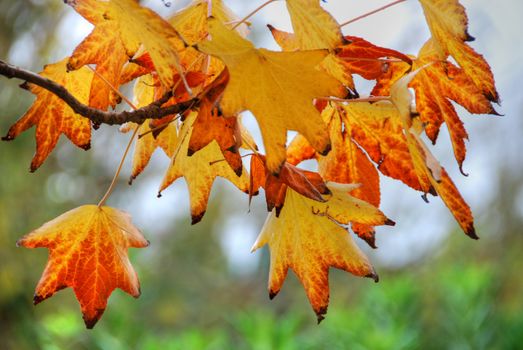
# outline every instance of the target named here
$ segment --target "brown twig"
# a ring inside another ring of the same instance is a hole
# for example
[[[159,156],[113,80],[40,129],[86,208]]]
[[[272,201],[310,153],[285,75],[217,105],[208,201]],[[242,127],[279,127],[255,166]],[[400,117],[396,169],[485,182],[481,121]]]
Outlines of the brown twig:
[[[0,60],[0,74],[10,79],[17,78],[39,86],[51,92],[61,99],[68,105],[78,114],[89,119],[96,124],[120,125],[129,122],[142,123],[147,119],[158,119],[168,115],[181,113],[194,106],[198,105],[199,101],[198,97],[170,106],[162,107],[162,105],[172,97],[172,93],[164,95],[161,99],[141,108],[131,111],[124,111],[120,112],[106,111],[90,107],[80,102],[63,86],[49,79],[27,70],[12,65],[4,61]]]
[[[340,24],[340,27],[342,27],[355,22],[359,20],[367,17],[371,15],[384,10],[390,7],[403,2],[407,0],[397,0],[388,4],[369,12],[352,19]]]

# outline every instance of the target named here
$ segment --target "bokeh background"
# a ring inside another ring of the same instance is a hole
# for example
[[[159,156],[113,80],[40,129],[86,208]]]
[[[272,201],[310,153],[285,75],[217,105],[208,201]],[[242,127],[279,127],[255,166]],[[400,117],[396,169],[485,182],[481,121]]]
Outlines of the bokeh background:
[[[45,249],[30,250],[14,247],[17,238],[75,206],[97,202],[108,184],[129,136],[120,134],[116,127],[104,127],[94,133],[92,151],[84,152],[62,140],[53,155],[34,175],[27,170],[34,150],[34,132],[30,130],[13,142],[0,143],[0,349],[429,349],[518,349],[523,345],[523,175],[523,137],[523,97],[520,86],[523,75],[523,49],[521,44],[523,1],[462,0],[469,13],[469,32],[478,39],[471,45],[491,63],[502,101],[497,110],[505,116],[471,116],[461,109],[470,137],[465,170],[470,176],[461,176],[453,159],[447,133],[442,131],[435,153],[441,159],[475,213],[479,242],[465,237],[437,197],[425,205],[418,194],[393,181],[382,178],[384,212],[398,223],[395,227],[378,230],[378,250],[366,250],[381,276],[378,284],[335,270],[331,270],[331,303],[327,317],[319,327],[298,280],[291,273],[276,300],[269,301],[267,294],[268,251],[249,252],[266,215],[262,198],[256,198],[249,213],[246,197],[223,181],[217,181],[204,221],[191,227],[185,183],[180,179],[159,199],[154,195],[169,159],[158,151],[151,165],[131,188],[126,185],[129,161],[109,205],[129,211],[152,245],[148,248],[129,252],[142,284],[142,295],[137,301],[117,289],[110,298],[108,309],[94,330],[86,330],[71,289],[64,290],[35,308],[32,304],[32,293],[48,257]],[[35,71],[68,55],[91,28],[78,14],[58,0],[0,0],[0,58]],[[362,36],[376,44],[415,54],[429,36],[419,4],[412,0],[343,28],[346,34]],[[34,97],[17,87],[20,82],[0,78],[0,134],[4,135],[10,126],[30,105]],[[276,48],[264,24],[270,23],[279,28],[291,30],[282,1],[270,5],[253,18],[252,38],[262,47]],[[322,4],[342,22],[387,3],[383,1],[330,0]],[[142,2],[167,16],[187,2],[151,0]],[[262,2],[232,0],[227,2],[243,17]],[[253,118],[246,116],[247,123],[258,136]],[[365,93],[370,85],[360,81],[360,93]]]

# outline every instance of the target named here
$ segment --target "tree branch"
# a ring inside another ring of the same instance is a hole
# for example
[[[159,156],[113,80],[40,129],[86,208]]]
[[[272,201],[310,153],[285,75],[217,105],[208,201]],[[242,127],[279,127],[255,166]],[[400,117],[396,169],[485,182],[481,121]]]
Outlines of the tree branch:
[[[172,96],[172,92],[169,92],[160,99],[148,105],[133,111],[124,111],[120,112],[106,111],[90,107],[78,101],[67,89],[53,81],[30,71],[14,66],[4,61],[0,60],[0,74],[10,79],[17,78],[39,86],[51,92],[61,99],[68,105],[78,114],[89,119],[96,124],[120,125],[129,122],[142,123],[147,119],[158,119],[168,115],[181,113],[192,107],[197,105],[200,101],[198,97],[166,107],[162,107]]]

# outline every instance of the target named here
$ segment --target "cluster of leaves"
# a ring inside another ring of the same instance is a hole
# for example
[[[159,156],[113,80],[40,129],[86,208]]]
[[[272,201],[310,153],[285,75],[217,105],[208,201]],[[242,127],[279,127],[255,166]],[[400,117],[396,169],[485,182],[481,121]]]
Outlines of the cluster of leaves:
[[[331,266],[378,280],[370,261],[355,243],[349,229],[375,248],[375,226],[395,224],[380,211],[380,173],[400,181],[416,191],[441,197],[467,236],[476,238],[471,211],[447,174],[422,140],[423,133],[435,144],[442,124],[446,123],[460,170],[465,158],[467,134],[452,101],[477,114],[496,114],[491,102],[499,101],[488,63],[468,45],[467,15],[457,0],[419,0],[432,35],[415,57],[377,46],[361,38],[343,35],[337,21],[321,7],[319,0],[285,0],[294,30],[292,34],[268,26],[281,51],[257,48],[247,39],[248,25],[233,14],[221,0],[197,0],[167,20],[133,0],[71,0],[66,2],[95,27],[91,33],[78,45],[70,57],[46,66],[41,75],[65,87],[79,102],[101,111],[113,108],[123,100],[117,89],[122,85],[135,80],[133,109],[159,104],[161,108],[180,105],[189,106],[180,113],[125,124],[121,129],[140,135],[135,146],[131,181],[145,169],[155,149],[160,148],[172,159],[160,186],[160,192],[182,176],[189,187],[192,222],[197,223],[204,215],[214,178],[221,175],[252,198],[263,187],[269,216],[252,250],[268,244],[271,255],[268,293],[272,299],[281,289],[289,268],[298,275],[319,321],[325,316],[329,300],[328,271]],[[98,206],[88,205],[69,211],[22,238],[18,243],[26,247],[47,247],[50,251],[49,261],[35,292],[35,304],[66,287],[72,287],[81,305],[87,327],[93,327],[102,314],[112,291],[117,287],[136,297],[140,294],[138,278],[127,258],[127,248],[149,245],[125,212],[104,206],[105,196]],[[34,172],[52,151],[62,133],[77,146],[89,149],[93,124],[87,115],[79,115],[63,100],[41,86],[25,84],[37,98],[30,110],[10,128],[5,138],[10,140],[35,125],[37,150],[30,167]],[[266,153],[262,154],[239,118],[243,111],[251,111],[259,124]],[[353,79],[354,74],[376,82],[369,98],[360,98]],[[301,160],[317,159],[318,172],[297,168]],[[249,173],[244,168],[242,153],[250,155]],[[299,132],[287,146],[287,131]]]

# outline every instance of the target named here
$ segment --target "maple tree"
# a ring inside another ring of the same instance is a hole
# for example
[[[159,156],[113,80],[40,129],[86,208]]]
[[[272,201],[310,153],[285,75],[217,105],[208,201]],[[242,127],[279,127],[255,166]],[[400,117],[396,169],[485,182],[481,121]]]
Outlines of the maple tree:
[[[328,271],[331,266],[378,281],[378,276],[367,256],[357,246],[349,229],[375,249],[375,226],[395,224],[378,209],[381,201],[380,174],[399,180],[420,193],[426,201],[428,193],[441,198],[467,236],[478,239],[471,210],[448,175],[423,140],[425,136],[435,144],[442,124],[446,123],[460,171],[466,155],[465,141],[468,136],[452,102],[476,114],[497,114],[492,104],[499,99],[488,63],[466,43],[474,39],[468,34],[465,8],[456,0],[419,0],[432,36],[421,48],[417,57],[374,45],[367,40],[343,34],[341,25],[321,5],[320,0],[285,0],[294,33],[267,26],[282,51],[257,48],[247,38],[250,16],[275,0],[268,1],[240,20],[221,0],[196,0],[167,20],[133,0],[69,0],[65,2],[95,27],[92,32],[76,47],[70,57],[46,66],[39,75],[0,61],[0,75],[25,81],[22,86],[37,96],[32,106],[9,130],[3,140],[11,140],[36,125],[36,151],[30,171],[39,169],[64,133],[79,148],[90,149],[92,127],[117,124],[132,135],[114,179],[98,205],[87,205],[71,210],[21,238],[17,244],[29,248],[48,247],[49,260],[35,292],[35,305],[64,287],[72,287],[80,303],[86,326],[91,329],[103,314],[111,291],[118,287],[137,298],[140,293],[138,278],[126,255],[129,247],[141,248],[149,245],[127,214],[104,205],[113,188],[131,144],[135,142],[131,182],[144,171],[154,151],[160,147],[171,160],[158,193],[183,176],[189,189],[192,224],[203,218],[214,180],[218,175],[228,180],[252,199],[263,187],[269,216],[252,250],[270,245],[269,297],[273,298],[281,289],[289,268],[296,273],[320,322],[326,314],[329,300]],[[251,111],[260,127],[265,155],[240,120],[243,111]],[[367,97],[361,97],[353,78],[355,74],[376,83]],[[121,94],[120,86],[135,81],[134,103]],[[298,167],[306,159],[316,159],[317,171]],[[125,100],[131,110],[114,111]],[[289,129],[298,133],[289,144],[287,138]],[[374,13],[406,0],[398,0],[368,14]],[[242,156],[251,158],[248,169],[244,168]]]

